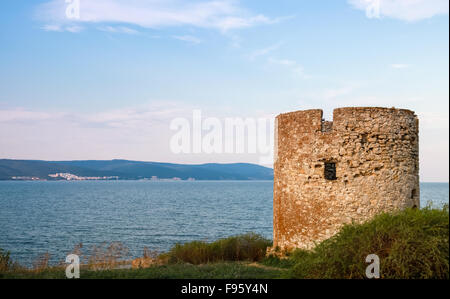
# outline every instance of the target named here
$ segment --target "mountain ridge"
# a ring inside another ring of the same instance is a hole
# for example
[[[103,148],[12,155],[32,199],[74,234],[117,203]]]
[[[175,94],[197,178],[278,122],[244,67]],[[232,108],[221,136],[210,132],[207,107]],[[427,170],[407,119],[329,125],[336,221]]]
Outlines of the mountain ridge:
[[[30,178],[45,180],[53,179],[49,175],[60,173],[69,173],[81,177],[116,177],[123,180],[144,179],[148,179],[154,177],[161,179],[167,179],[178,178],[184,180],[190,179],[201,180],[273,180],[273,169],[258,165],[249,163],[233,163],[225,164],[217,163],[195,164],[182,164],[158,162],[149,162],[117,159],[113,160],[84,160],[62,161],[26,160],[0,159],[0,180],[12,180],[14,177],[23,179]]]

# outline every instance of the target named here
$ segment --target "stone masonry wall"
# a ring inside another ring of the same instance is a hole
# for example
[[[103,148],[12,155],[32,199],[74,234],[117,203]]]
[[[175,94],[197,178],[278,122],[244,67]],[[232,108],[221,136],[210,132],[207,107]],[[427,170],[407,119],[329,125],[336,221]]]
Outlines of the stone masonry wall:
[[[340,108],[334,110],[333,122],[323,122],[323,110],[311,110],[294,112],[279,115],[276,120],[275,136],[276,148],[274,171],[274,246],[286,250],[295,248],[312,249],[315,244],[336,234],[344,223],[363,222],[384,211],[391,211],[408,207],[419,207],[418,119],[413,111],[390,108]],[[327,163],[328,173],[335,167],[335,178],[327,179],[324,172]]]

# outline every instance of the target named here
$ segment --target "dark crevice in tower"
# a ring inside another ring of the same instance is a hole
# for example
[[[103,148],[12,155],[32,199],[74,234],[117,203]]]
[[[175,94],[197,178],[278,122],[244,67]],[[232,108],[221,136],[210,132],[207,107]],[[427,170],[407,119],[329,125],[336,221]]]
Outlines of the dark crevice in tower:
[[[336,163],[326,162],[325,164],[324,175],[326,180],[337,180],[336,171]]]
[[[368,141],[368,134],[362,134],[361,137],[361,144],[363,145],[367,143]]]
[[[331,121],[327,121],[324,119],[322,119],[321,126],[321,131],[324,132],[331,132],[333,128],[333,122]]]

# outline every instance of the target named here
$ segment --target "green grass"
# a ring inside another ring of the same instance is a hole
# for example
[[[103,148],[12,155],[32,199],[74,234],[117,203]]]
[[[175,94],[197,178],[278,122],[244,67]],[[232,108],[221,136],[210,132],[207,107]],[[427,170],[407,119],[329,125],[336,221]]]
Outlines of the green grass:
[[[365,261],[368,254],[378,254],[381,262],[381,278],[425,279],[430,278],[449,279],[449,213],[448,206],[441,209],[411,209],[391,214],[382,214],[367,223],[346,225],[337,235],[321,243],[312,251],[297,250],[280,259],[274,256],[265,257],[266,248],[271,246],[271,242],[263,237],[253,234],[242,235],[219,240],[211,243],[203,242],[191,242],[183,245],[177,244],[168,252],[158,257],[165,265],[154,266],[148,269],[91,271],[82,268],[81,277],[87,279],[108,278],[162,278],[215,279],[302,278],[335,279],[340,278],[365,279],[365,270],[368,265]],[[17,266],[10,259],[8,253],[0,250],[0,278],[20,278],[65,279],[65,271],[60,268],[45,269],[40,272],[33,272]]]
[[[202,265],[180,264],[157,266],[145,269],[110,270],[98,271],[81,270],[80,275],[81,279],[274,279],[279,278],[285,275],[286,270],[273,268],[263,268],[254,264],[239,262],[229,262],[227,263],[219,263]],[[51,269],[38,273],[27,272],[25,271],[0,274],[0,278],[7,279],[65,279],[65,271],[61,269]]]
[[[241,235],[219,240],[211,243],[196,241],[184,244],[177,244],[165,255],[168,259],[170,263],[177,263],[182,262],[196,265],[200,264],[229,261],[261,261],[265,257],[267,249],[272,245],[272,241],[255,234],[251,233],[249,234]]]
[[[290,268],[288,278],[337,279],[365,279],[365,270],[368,265],[365,261],[368,254],[377,254],[380,259],[380,268],[381,278],[390,279],[449,279],[449,215],[448,206],[441,210],[427,208],[420,210],[411,209],[393,214],[381,214],[365,224],[354,224],[344,226],[339,234],[321,243],[312,251],[296,250],[286,259],[271,257],[262,262],[267,265]]]

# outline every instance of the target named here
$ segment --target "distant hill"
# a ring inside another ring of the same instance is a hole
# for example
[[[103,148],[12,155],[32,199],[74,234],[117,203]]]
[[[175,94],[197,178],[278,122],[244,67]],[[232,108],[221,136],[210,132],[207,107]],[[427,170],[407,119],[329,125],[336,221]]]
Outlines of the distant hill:
[[[213,164],[191,165],[150,162],[145,162],[122,160],[117,160],[99,161],[95,160],[77,161],[47,161],[25,160],[0,160],[0,180],[9,180],[13,177],[34,177],[42,179],[50,179],[49,174],[62,173],[70,173],[82,177],[109,177],[116,176],[124,180],[150,178],[155,176],[161,179],[168,179],[176,177],[185,180],[191,178],[198,180],[273,180],[273,170],[259,165],[242,163],[228,164]]]

